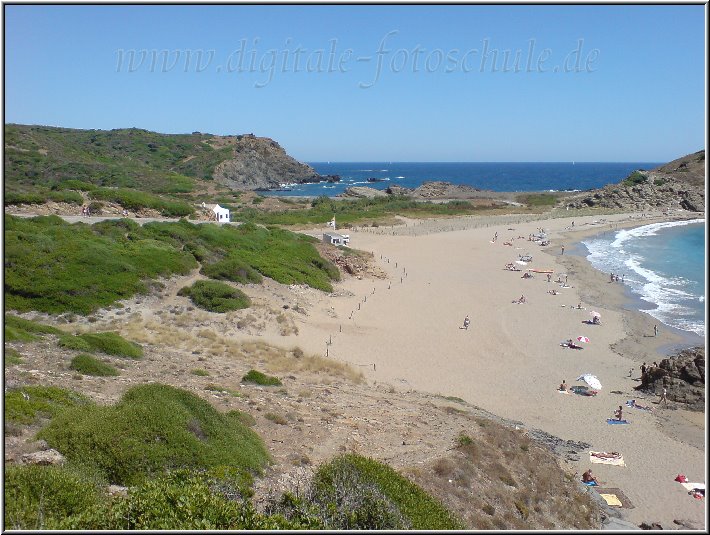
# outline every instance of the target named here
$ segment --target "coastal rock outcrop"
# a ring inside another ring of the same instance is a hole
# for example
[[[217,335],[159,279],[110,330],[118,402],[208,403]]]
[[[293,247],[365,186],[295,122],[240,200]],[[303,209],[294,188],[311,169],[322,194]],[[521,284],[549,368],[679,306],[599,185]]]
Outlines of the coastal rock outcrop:
[[[672,357],[663,359],[658,366],[651,369],[646,375],[646,381],[636,388],[648,393],[660,394],[665,386],[669,400],[685,404],[690,410],[703,411],[705,398],[705,350],[701,347],[684,350]]]
[[[226,147],[232,147],[232,157],[220,163],[216,166],[212,175],[215,181],[232,189],[248,190],[267,189],[275,189],[284,184],[294,183],[337,182],[341,178],[336,175],[320,175],[312,167],[289,156],[277,142],[269,138],[257,137],[252,134],[232,136],[214,136],[207,141],[213,148],[222,149]]]
[[[600,189],[585,192],[567,197],[564,201],[568,207],[576,209],[590,207],[621,209],[634,211],[658,209],[665,210],[685,210],[704,213],[705,209],[704,173],[705,175],[704,150],[692,154],[685,156],[650,171],[640,170],[636,171],[620,183],[608,185]]]
[[[369,187],[363,186],[354,186],[346,189],[342,194],[338,195],[338,197],[351,198],[365,198],[386,197],[387,195],[385,191]]]

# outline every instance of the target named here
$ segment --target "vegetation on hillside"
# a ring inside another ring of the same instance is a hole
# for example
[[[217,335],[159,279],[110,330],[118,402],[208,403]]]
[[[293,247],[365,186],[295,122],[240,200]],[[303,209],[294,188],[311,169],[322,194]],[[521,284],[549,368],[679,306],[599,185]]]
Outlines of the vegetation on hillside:
[[[162,384],[147,384],[129,389],[116,406],[85,405],[61,411],[39,435],[52,447],[63,453],[69,460],[90,464],[103,474],[111,484],[134,485],[153,475],[172,469],[185,468],[207,469],[221,467],[232,467],[241,482],[248,486],[254,473],[259,473],[268,461],[268,454],[260,438],[252,431],[234,419],[218,412],[209,403],[186,391]]]
[[[61,190],[65,182],[77,180],[98,186],[132,188],[158,193],[177,193],[192,191],[195,180],[211,180],[214,167],[221,162],[230,158],[232,153],[231,147],[216,149],[206,142],[214,136],[207,134],[161,134],[136,128],[102,131],[8,124],[5,128],[5,184],[7,189],[14,192],[27,191],[37,186]]]
[[[192,286],[182,288],[177,295],[189,297],[194,304],[198,307],[208,311],[222,313],[247,308],[251,305],[249,298],[243,292],[224,283],[217,281],[209,281],[202,280],[194,282]]]
[[[264,228],[251,224],[236,226],[194,225],[184,220],[176,223],[152,223],[141,226],[128,219],[105,221],[90,226],[83,223],[70,224],[55,216],[26,219],[5,215],[5,303],[8,308],[20,311],[36,310],[53,313],[69,311],[86,314],[138,293],[147,293],[150,279],[177,274],[186,274],[203,262],[205,271],[221,279],[259,281],[262,275],[285,284],[303,284],[326,291],[332,291],[331,281],[341,277],[336,266],[321,257],[313,246],[315,239],[276,228]]]

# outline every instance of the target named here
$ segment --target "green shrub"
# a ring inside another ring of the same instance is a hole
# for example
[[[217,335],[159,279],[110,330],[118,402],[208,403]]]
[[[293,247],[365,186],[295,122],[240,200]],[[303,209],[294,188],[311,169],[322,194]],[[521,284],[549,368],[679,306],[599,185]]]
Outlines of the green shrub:
[[[32,424],[38,416],[52,417],[58,414],[62,409],[79,405],[84,406],[89,403],[88,398],[74,391],[48,386],[24,386],[20,388],[8,390],[5,394],[4,416],[6,421],[22,424]]]
[[[262,276],[246,262],[238,258],[230,257],[211,264],[204,264],[200,272],[206,276],[212,279],[228,280],[241,283],[262,283]]]
[[[98,187],[95,185],[84,181],[73,179],[69,179],[61,182],[58,186],[62,189],[74,190],[85,191],[93,191]]]
[[[227,416],[235,419],[243,425],[250,427],[256,426],[256,420],[251,414],[241,411],[235,409],[227,412]]]
[[[4,331],[4,338],[5,342],[18,341],[25,342],[29,342],[39,340],[39,337],[25,331],[21,329],[6,325],[5,324]]]
[[[456,443],[458,447],[462,447],[469,446],[473,444],[473,439],[469,436],[463,433],[460,433],[456,439]]]
[[[100,490],[80,475],[69,469],[55,466],[27,466],[7,465],[5,469],[4,490],[4,520],[6,529],[29,530],[59,529],[65,519],[91,511],[99,507],[103,499]]]
[[[623,184],[627,186],[632,186],[642,184],[647,182],[647,175],[638,171],[633,171],[627,178],[622,181],[622,185]]]
[[[82,205],[84,201],[82,195],[76,192],[72,191],[51,191],[48,195],[49,199],[56,202],[62,202],[71,204]]]
[[[79,351],[92,351],[92,346],[88,342],[78,336],[73,335],[69,334],[64,334],[59,336],[59,344],[62,348]]]
[[[656,178],[654,181],[654,185],[657,186],[661,186],[665,184],[668,181],[662,178]]]
[[[208,376],[210,375],[209,372],[203,369],[194,369],[190,372],[194,375],[199,376]]]
[[[417,486],[386,465],[357,455],[350,454],[339,456],[318,468],[309,487],[301,498],[285,493],[278,502],[271,504],[270,511],[282,514],[292,520],[296,519],[315,518],[324,523],[327,529],[339,529],[402,530],[406,529],[437,530],[463,529],[463,523],[437,501]]]
[[[59,414],[37,435],[72,460],[81,460],[95,467],[113,484],[134,485],[149,477],[169,469],[186,468],[205,469],[218,466],[230,466],[246,475],[258,473],[268,460],[268,455],[261,439],[252,431],[234,419],[219,413],[207,402],[187,391],[160,384],[150,384],[130,388],[116,406],[86,406],[69,409]]]
[[[77,371],[85,375],[98,376],[115,376],[119,375],[118,371],[112,366],[101,361],[90,355],[82,353],[73,358],[70,364],[70,369]]]
[[[13,348],[5,348],[4,361],[4,365],[5,367],[13,365],[22,364],[23,360],[19,352]]]
[[[143,357],[143,350],[141,346],[133,342],[126,340],[117,333],[113,332],[99,332],[95,333],[87,333],[77,336],[87,343],[91,348],[107,354],[137,359]]]
[[[546,207],[553,206],[557,203],[558,197],[557,195],[550,193],[529,193],[531,194],[520,195],[516,197],[516,201],[523,203],[531,207]]]
[[[278,378],[271,376],[266,375],[261,372],[251,369],[247,374],[243,376],[242,381],[246,383],[251,383],[264,386],[281,386],[282,382]]]
[[[18,192],[8,192],[6,191],[4,195],[4,205],[6,206],[10,205],[33,204],[43,204],[46,200],[46,196],[37,192],[28,192],[24,193]]]
[[[249,307],[251,303],[248,297],[241,291],[221,282],[205,280],[201,280],[195,282],[192,286],[182,288],[177,294],[181,296],[188,296],[195,305],[203,309],[213,312],[223,313],[233,310],[237,310]]]
[[[29,320],[10,314],[5,314],[5,341],[22,341],[27,342],[37,340],[39,335],[46,334],[61,334],[62,331],[54,327]]]

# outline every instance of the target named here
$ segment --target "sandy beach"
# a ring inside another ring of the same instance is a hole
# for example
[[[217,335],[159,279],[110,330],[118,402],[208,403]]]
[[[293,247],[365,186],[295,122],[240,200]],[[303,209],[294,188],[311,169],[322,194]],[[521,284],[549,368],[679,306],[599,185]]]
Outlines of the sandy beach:
[[[669,528],[677,518],[705,527],[705,500],[696,500],[673,478],[682,473],[692,481],[705,482],[704,417],[675,406],[669,409],[657,407],[655,398],[645,399],[636,390],[642,361],[661,360],[656,348],[682,342],[682,338],[666,328],[653,338],[653,317],[622,309],[625,298],[621,283],[610,284],[608,276],[593,269],[583,257],[560,252],[590,234],[669,219],[662,213],[575,217],[569,218],[535,220],[529,216],[408,222],[401,227],[349,230],[352,248],[373,252],[376,262],[390,277],[382,280],[350,278],[339,284],[335,297],[323,296],[299,324],[298,344],[304,349],[353,364],[363,371],[369,382],[388,384],[401,391],[414,390],[458,397],[498,415],[521,423],[526,430],[539,429],[566,440],[583,441],[594,451],[621,452],[626,466],[591,464],[587,454],[567,466],[579,475],[591,466],[603,486],[621,489],[634,508],[622,508],[623,518],[637,525],[643,521],[656,521]],[[597,396],[563,395],[556,390],[563,378],[569,385],[583,385],[575,379],[586,372],[596,375],[604,386]],[[590,337],[582,351],[560,347],[560,341],[579,336]],[[519,272],[502,269],[526,253],[534,260]],[[526,238],[543,227],[552,241],[544,248]],[[527,268],[554,270],[551,283],[542,272],[527,280],[521,277]],[[630,425],[607,425],[619,405]],[[632,399],[655,408],[650,412],[625,407],[625,402]],[[602,325],[586,324],[593,309],[601,314]],[[283,338],[265,336],[269,342],[283,345]],[[472,320],[469,329],[460,328],[466,315]],[[526,303],[512,303],[524,294]]]

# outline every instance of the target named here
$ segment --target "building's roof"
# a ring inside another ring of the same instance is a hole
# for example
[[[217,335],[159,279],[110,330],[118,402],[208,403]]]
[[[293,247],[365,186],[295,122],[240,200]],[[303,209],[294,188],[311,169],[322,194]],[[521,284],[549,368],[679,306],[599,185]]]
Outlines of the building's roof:
[[[344,236],[338,233],[332,232],[326,232],[322,235],[327,236],[333,238],[344,238]]]

